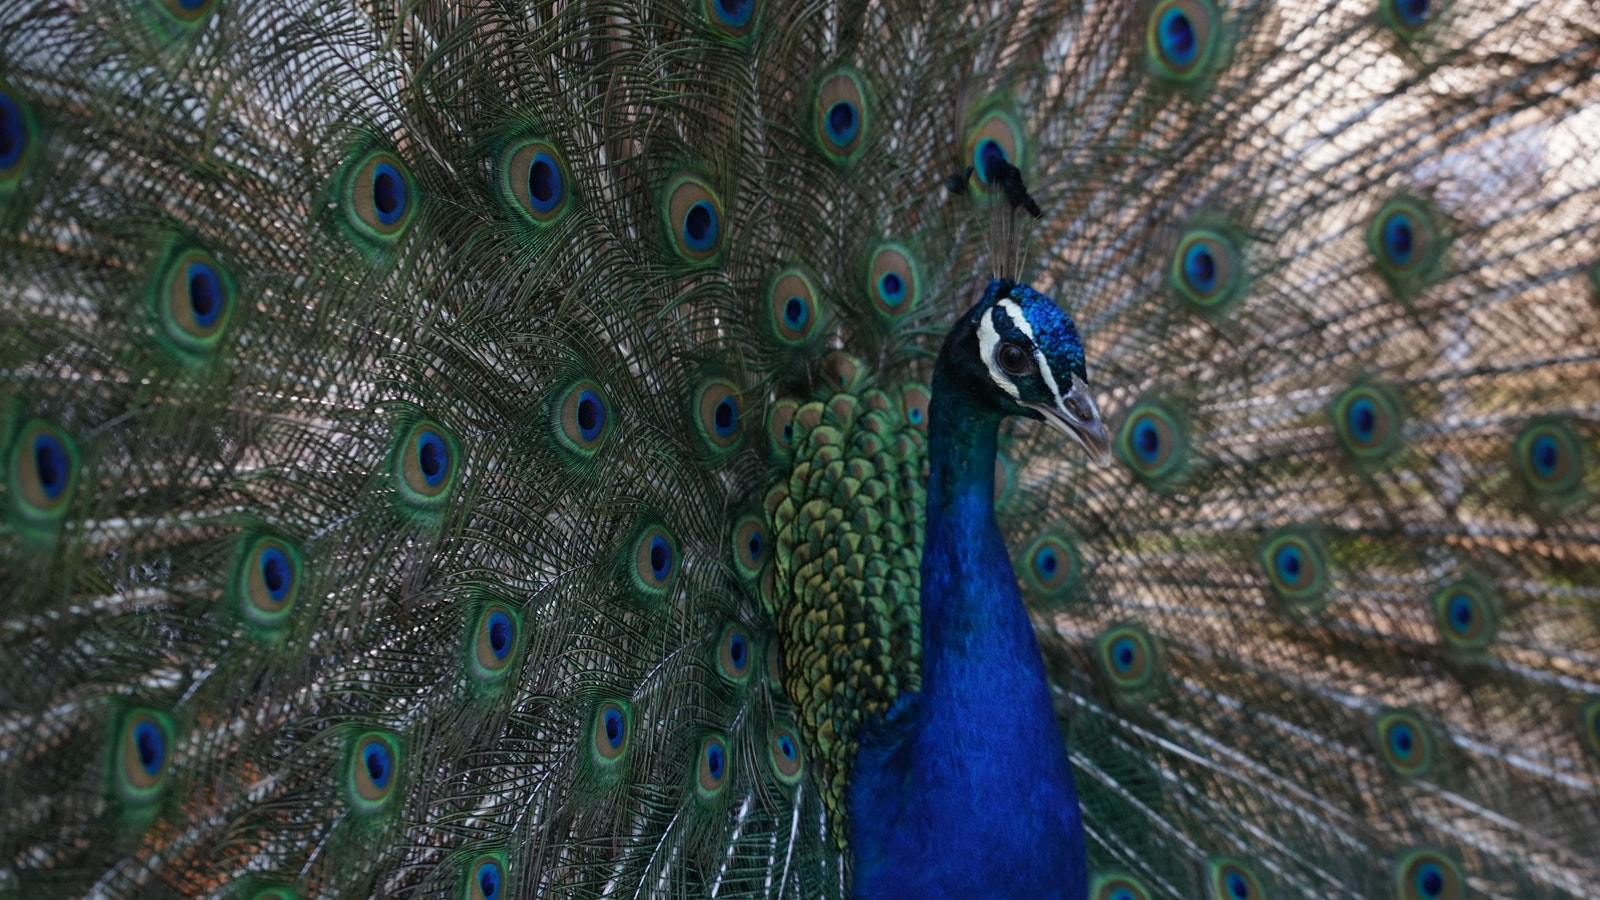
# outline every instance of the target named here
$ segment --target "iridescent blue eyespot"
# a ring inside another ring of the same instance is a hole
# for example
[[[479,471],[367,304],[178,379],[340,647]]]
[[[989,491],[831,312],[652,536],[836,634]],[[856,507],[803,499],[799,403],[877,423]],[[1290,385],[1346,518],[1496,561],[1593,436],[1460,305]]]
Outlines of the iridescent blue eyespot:
[[[1213,859],[1210,863],[1209,892],[1212,900],[1256,900],[1265,896],[1259,880],[1252,869],[1240,859]]]
[[[351,746],[346,779],[350,800],[357,810],[366,813],[374,813],[386,807],[395,795],[395,789],[398,782],[398,744],[394,737],[386,733],[370,732],[357,737]]]
[[[1414,253],[1415,225],[1410,215],[1402,211],[1396,211],[1383,220],[1382,229],[1383,247],[1389,262],[1397,268],[1404,268],[1411,263]]]
[[[1481,584],[1477,578],[1470,576],[1448,584],[1433,593],[1431,603],[1442,641],[1448,650],[1467,662],[1475,658],[1492,642],[1498,621],[1498,606],[1486,585]]]
[[[160,328],[158,339],[186,362],[198,365],[219,343],[234,309],[236,292],[233,280],[217,260],[204,250],[176,242],[169,250],[151,287],[151,300]]]
[[[1160,79],[1191,84],[1224,64],[1226,55],[1219,15],[1209,0],[1162,0],[1152,10],[1146,29],[1146,60],[1149,70]]]
[[[594,754],[594,760],[603,766],[614,766],[622,759],[629,745],[631,730],[631,710],[625,702],[617,700],[608,700],[600,703],[594,715],[591,746]]]
[[[502,900],[504,881],[504,868],[498,859],[486,858],[478,861],[473,868],[470,900]]]
[[[766,529],[761,516],[750,514],[740,518],[735,526],[732,543],[733,556],[736,568],[747,579],[754,579],[760,575],[767,558],[768,541]]]
[[[1582,495],[1586,461],[1581,438],[1564,420],[1544,419],[1525,427],[1515,440],[1515,458],[1524,482],[1536,498],[1543,502],[1551,501],[1564,502]]]
[[[785,346],[797,348],[805,346],[817,333],[817,292],[809,272],[799,266],[790,266],[781,270],[768,281],[768,332]]]
[[[897,272],[888,272],[880,276],[878,283],[879,295],[887,307],[895,307],[904,301],[906,290],[905,281]]]
[[[1442,277],[1444,253],[1448,242],[1436,223],[1436,217],[1429,202],[1420,198],[1399,198],[1384,204],[1367,228],[1367,244],[1376,264],[1377,272],[1387,281],[1399,300],[1407,302],[1415,295]]]
[[[504,660],[510,652],[514,631],[511,621],[503,612],[496,611],[489,616],[487,634],[489,647],[494,658],[498,660]]]
[[[731,37],[742,38],[753,29],[757,15],[757,0],[704,0],[706,13],[709,23],[719,31]]]
[[[1185,280],[1199,293],[1212,293],[1218,285],[1218,266],[1216,258],[1209,246],[1203,243],[1196,242],[1187,249],[1183,257],[1183,271]]]
[[[1182,67],[1192,64],[1199,52],[1199,44],[1193,23],[1183,9],[1176,7],[1164,11],[1159,20],[1158,31],[1158,45],[1163,56],[1175,66]]]
[[[569,207],[571,192],[567,177],[567,168],[563,158],[552,143],[533,137],[525,137],[508,142],[499,153],[496,176],[503,204],[512,212],[540,226],[552,224],[561,218]]]
[[[1039,600],[1060,601],[1066,598],[1077,581],[1079,563],[1073,546],[1065,536],[1050,531],[1038,537],[1025,552],[1025,564],[1022,568],[1025,583]]]
[[[123,716],[118,727],[121,733],[117,740],[114,767],[114,778],[118,795],[128,804],[147,804],[159,796],[166,785],[171,757],[172,721],[166,714],[151,710],[131,710]]]
[[[404,177],[392,163],[385,161],[375,165],[372,176],[372,198],[377,217],[383,225],[392,225],[400,220],[405,214],[409,201],[409,193]]]
[[[658,580],[664,580],[671,571],[672,553],[672,548],[663,536],[653,536],[650,542],[649,549],[649,565],[652,576]]]
[[[908,312],[917,305],[919,287],[913,257],[908,249],[898,244],[886,244],[879,247],[872,256],[869,281],[871,300],[876,310],[883,318],[892,320]]]
[[[443,438],[436,431],[426,430],[419,435],[416,443],[417,469],[426,485],[434,489],[442,484],[449,472],[449,449]]]
[[[32,447],[38,487],[47,501],[55,501],[64,493],[70,482],[69,455],[65,442],[55,434],[48,431],[38,431],[33,438]]]
[[[668,187],[665,209],[667,224],[673,237],[673,246],[683,259],[692,263],[710,262],[717,258],[722,248],[723,228],[721,203],[706,183],[692,176],[679,176]]]
[[[1001,170],[997,163],[1004,162],[1026,173],[1027,167],[1027,145],[1022,126],[1004,98],[997,97],[992,100],[992,107],[976,118],[967,135],[966,150],[966,164],[973,167],[971,186],[978,197],[1000,196],[1001,188],[993,182]]]
[[[750,642],[742,628],[736,625],[730,625],[724,631],[720,640],[717,658],[719,672],[726,679],[735,683],[743,683],[751,672],[751,649]]]
[[[543,150],[536,151],[529,163],[527,177],[529,206],[537,213],[547,214],[555,210],[565,198],[565,189],[559,165],[550,153]]]
[[[9,488],[3,496],[19,526],[41,528],[40,535],[55,533],[54,529],[65,516],[77,486],[79,461],[75,443],[67,434],[42,419],[35,419],[26,423],[13,439],[5,468],[5,483]]]
[[[0,193],[4,192],[21,174],[21,164],[31,148],[33,137],[28,116],[21,104],[0,84]]]
[[[632,557],[632,568],[633,582],[645,599],[658,599],[667,595],[676,571],[676,545],[672,534],[660,525],[650,525],[637,532]]]
[[[1118,872],[1095,875],[1092,882],[1089,896],[1090,900],[1152,900],[1151,894],[1141,881],[1130,875]]]
[[[1267,538],[1260,545],[1258,555],[1267,573],[1272,591],[1283,601],[1298,610],[1308,612],[1320,609],[1325,602],[1329,584],[1325,550],[1312,534],[1292,529]]]
[[[766,429],[769,453],[774,459],[787,459],[792,452],[795,430],[794,421],[799,405],[796,401],[787,399],[777,401],[770,406],[767,414]]]
[[[859,127],[859,117],[855,105],[845,101],[840,101],[833,104],[827,112],[827,131],[830,142],[840,145],[846,145],[854,139]]]
[[[1159,492],[1172,490],[1183,482],[1189,459],[1189,426],[1187,417],[1181,414],[1175,402],[1157,395],[1149,395],[1140,398],[1129,412],[1112,447],[1144,485]]]
[[[1436,20],[1438,10],[1432,0],[1383,0],[1380,6],[1380,18],[1403,39],[1408,39],[1425,31]]]
[[[590,460],[598,451],[612,423],[608,399],[596,383],[588,380],[577,380],[553,395],[552,413],[556,423],[555,436],[557,444],[577,460]]]
[[[727,745],[722,738],[713,736],[702,740],[699,756],[698,776],[696,780],[697,791],[703,799],[711,799],[722,794],[726,786],[728,771]]]
[[[798,738],[792,729],[785,726],[775,726],[769,735],[768,750],[768,759],[774,773],[782,783],[793,785],[799,782],[803,768],[803,758]]]
[[[371,254],[377,254],[397,241],[413,219],[417,204],[413,176],[398,156],[381,149],[367,149],[350,158],[341,169],[337,185],[337,201],[343,221],[345,233]]]
[[[1424,849],[1409,852],[1398,861],[1395,870],[1395,896],[1401,900],[1461,900],[1465,895],[1465,880],[1459,868],[1453,860],[1438,851]]]
[[[1099,663],[1111,686],[1123,695],[1142,695],[1154,685],[1159,672],[1158,652],[1154,640],[1141,626],[1130,624],[1115,626],[1095,639]]]
[[[1397,774],[1409,777],[1423,776],[1431,769],[1435,758],[1433,737],[1420,718],[1405,710],[1385,710],[1373,720],[1381,756]]]
[[[697,429],[707,450],[714,455],[721,455],[733,449],[740,441],[742,413],[738,389],[732,382],[719,378],[706,381],[700,388],[695,406]]]

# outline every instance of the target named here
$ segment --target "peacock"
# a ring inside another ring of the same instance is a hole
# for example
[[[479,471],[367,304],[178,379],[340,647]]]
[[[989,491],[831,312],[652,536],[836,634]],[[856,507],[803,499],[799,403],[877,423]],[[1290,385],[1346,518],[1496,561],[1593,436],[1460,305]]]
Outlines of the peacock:
[[[5,0],[0,23],[0,895],[40,897],[884,898],[1600,898],[1600,11],[1584,0],[1060,0],[1013,4],[915,0],[407,0]]]

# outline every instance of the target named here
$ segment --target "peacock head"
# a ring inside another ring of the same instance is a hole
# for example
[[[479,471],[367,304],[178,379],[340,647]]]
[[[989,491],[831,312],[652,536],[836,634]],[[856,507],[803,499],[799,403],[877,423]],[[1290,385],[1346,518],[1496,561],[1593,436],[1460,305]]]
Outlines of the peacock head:
[[[1070,436],[1102,467],[1111,463],[1110,437],[1088,388],[1084,350],[1073,321],[1050,298],[1027,286],[999,278],[990,281],[982,299],[955,325],[941,353],[940,366],[953,381],[983,403],[996,407],[1005,415],[1018,415],[1040,420]]]

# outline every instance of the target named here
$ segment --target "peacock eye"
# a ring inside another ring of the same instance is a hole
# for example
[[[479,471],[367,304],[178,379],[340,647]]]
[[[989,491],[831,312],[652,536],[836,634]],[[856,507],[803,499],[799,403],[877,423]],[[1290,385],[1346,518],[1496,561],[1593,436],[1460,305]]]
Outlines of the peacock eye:
[[[1018,343],[1001,343],[996,352],[997,363],[1005,373],[1012,376],[1022,376],[1029,373],[1032,363],[1032,355]]]

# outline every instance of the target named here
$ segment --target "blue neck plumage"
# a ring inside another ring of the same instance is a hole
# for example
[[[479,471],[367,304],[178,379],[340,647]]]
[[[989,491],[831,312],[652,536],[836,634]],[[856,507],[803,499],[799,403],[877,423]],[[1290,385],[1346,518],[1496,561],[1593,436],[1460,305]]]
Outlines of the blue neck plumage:
[[[852,779],[851,812],[856,895],[862,897],[1011,896],[1082,898],[1087,894],[1087,870],[1077,800],[1036,641],[993,510],[994,469],[1001,412],[967,390],[947,369],[948,344],[934,375],[929,417],[930,475],[922,566],[922,689],[890,727],[865,738]]]

